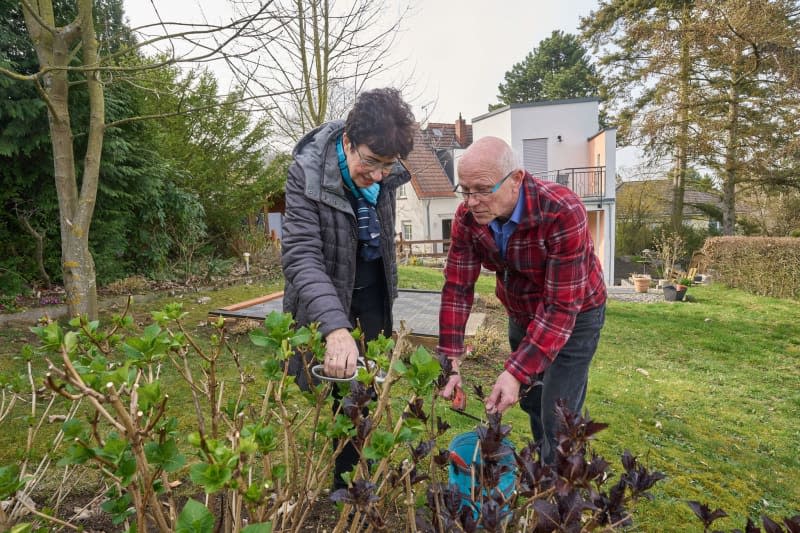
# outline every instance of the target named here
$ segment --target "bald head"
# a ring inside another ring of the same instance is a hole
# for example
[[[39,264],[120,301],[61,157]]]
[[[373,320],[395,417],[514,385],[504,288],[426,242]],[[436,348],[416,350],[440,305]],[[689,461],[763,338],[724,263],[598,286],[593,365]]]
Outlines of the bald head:
[[[480,172],[487,172],[503,176],[519,167],[516,156],[510,146],[503,140],[497,137],[488,136],[480,138],[471,144],[459,160],[458,171],[459,175]]]
[[[505,141],[496,137],[483,137],[474,142],[460,158],[458,166],[459,188],[465,200],[464,204],[479,224],[488,224],[496,218],[508,218],[516,206],[525,173],[521,168],[513,151]]]

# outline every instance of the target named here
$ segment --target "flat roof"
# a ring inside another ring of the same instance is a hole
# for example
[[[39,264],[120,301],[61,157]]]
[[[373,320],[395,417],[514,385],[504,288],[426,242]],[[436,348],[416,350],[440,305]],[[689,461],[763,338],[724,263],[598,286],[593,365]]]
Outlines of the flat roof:
[[[522,103],[513,103],[481,115],[472,119],[473,124],[477,121],[479,121],[494,115],[499,114],[507,110],[521,108],[546,106],[557,105],[574,104],[594,102],[600,102],[599,98],[595,97],[586,97],[584,98],[551,100],[543,100],[534,102]]]

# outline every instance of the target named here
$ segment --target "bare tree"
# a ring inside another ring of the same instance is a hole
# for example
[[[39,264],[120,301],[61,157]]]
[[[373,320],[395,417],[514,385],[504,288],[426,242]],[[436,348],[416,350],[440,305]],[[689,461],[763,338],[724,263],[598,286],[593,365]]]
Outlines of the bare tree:
[[[281,24],[278,33],[252,33],[238,43],[243,50],[259,50],[258,54],[230,57],[230,63],[239,83],[255,94],[267,91],[272,95],[262,100],[263,110],[268,113],[288,143],[294,142],[305,132],[331,119],[342,117],[350,107],[355,97],[371,80],[396,70],[401,61],[392,58],[392,49],[409,8],[400,6],[396,13],[392,13],[386,0],[360,0],[338,3],[332,0],[275,0],[267,13]],[[235,0],[234,4],[240,16],[259,9],[260,2],[253,0]],[[408,87],[407,79],[394,82],[394,86]]]
[[[151,117],[131,117],[112,123],[106,123],[104,87],[113,80],[135,78],[136,73],[177,63],[206,61],[229,54],[232,43],[241,36],[274,31],[276,23],[267,12],[271,3],[267,2],[250,14],[224,25],[194,25],[162,23],[163,35],[132,44],[123,45],[113,52],[101,46],[97,28],[95,27],[97,0],[77,0],[75,4],[59,3],[49,0],[20,0],[28,35],[36,51],[40,66],[36,73],[24,74],[0,67],[0,74],[22,82],[33,83],[47,105],[60,219],[63,276],[70,315],[98,316],[95,265],[89,249],[89,231],[93,215],[98,186],[100,164],[105,130],[122,123]],[[78,176],[71,121],[69,90],[77,84],[84,84],[89,97],[90,117],[87,133],[86,151],[83,155],[82,175]],[[172,53],[156,61],[146,62],[131,59],[138,57],[140,47],[169,41]],[[78,14],[64,24],[58,24],[68,15],[58,10],[70,8]],[[178,53],[177,42],[185,43],[187,52]],[[179,108],[176,113],[191,111]],[[246,52],[239,51],[241,59]]]

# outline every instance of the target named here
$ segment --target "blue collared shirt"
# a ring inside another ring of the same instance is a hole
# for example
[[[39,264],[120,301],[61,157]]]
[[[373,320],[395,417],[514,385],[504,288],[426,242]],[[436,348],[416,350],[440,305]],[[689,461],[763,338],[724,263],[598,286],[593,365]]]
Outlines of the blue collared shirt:
[[[524,200],[522,190],[520,192],[517,203],[509,219],[504,224],[496,219],[492,220],[489,225],[501,255],[505,260],[505,255],[508,241],[521,220],[524,209]]]

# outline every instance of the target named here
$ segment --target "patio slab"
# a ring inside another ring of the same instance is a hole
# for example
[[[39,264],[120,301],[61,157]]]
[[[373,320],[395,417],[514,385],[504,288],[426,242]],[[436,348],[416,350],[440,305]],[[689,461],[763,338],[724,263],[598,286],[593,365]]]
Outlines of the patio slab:
[[[399,330],[402,322],[412,335],[422,337],[438,339],[439,311],[441,293],[437,291],[428,291],[404,289],[399,291],[398,298],[394,301],[393,316],[393,328],[395,333]],[[209,311],[209,317],[223,317],[233,319],[248,319],[262,321],[271,311],[281,311],[283,292],[278,292],[255,299],[242,302],[218,309]],[[485,319],[485,313],[472,313],[468,320],[465,332],[466,336],[473,336]]]

